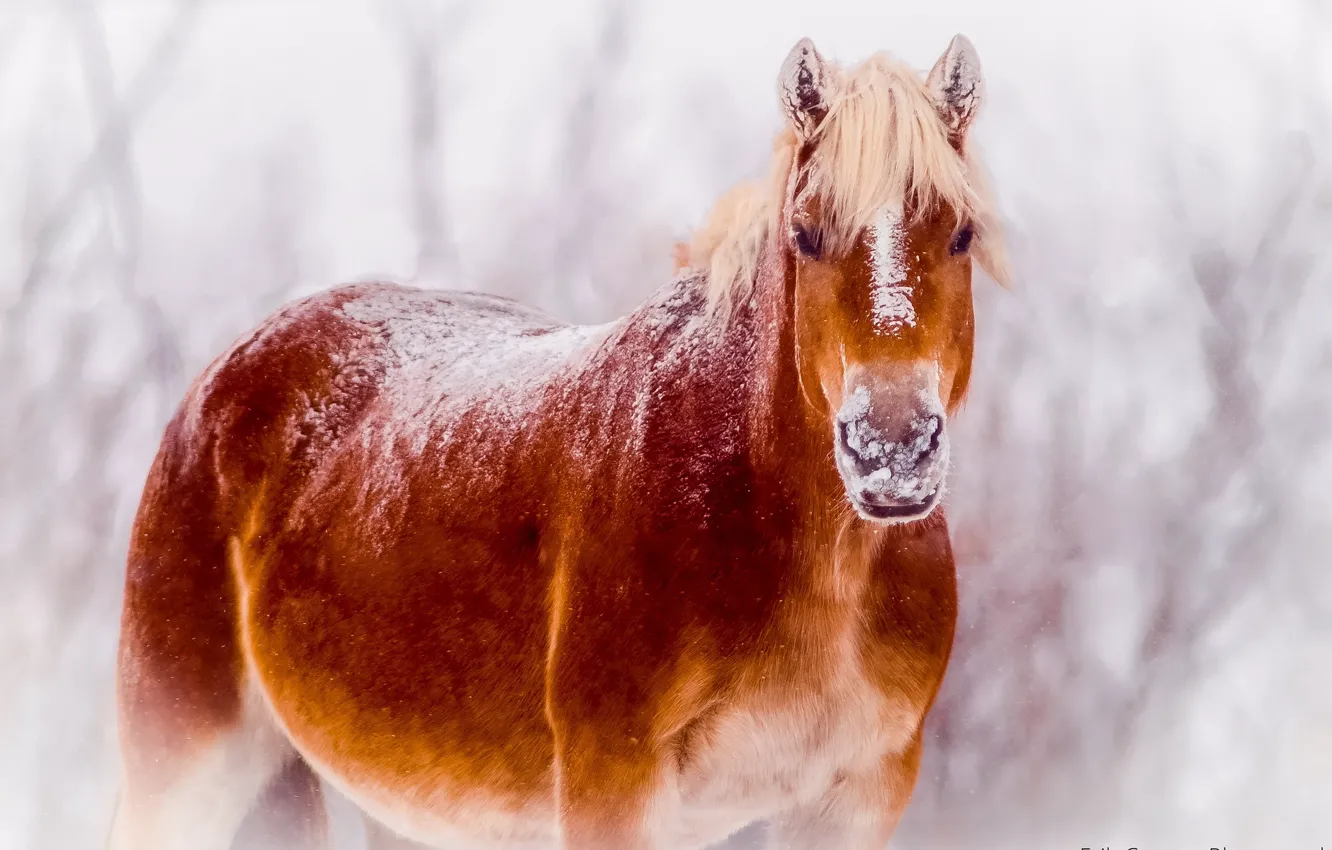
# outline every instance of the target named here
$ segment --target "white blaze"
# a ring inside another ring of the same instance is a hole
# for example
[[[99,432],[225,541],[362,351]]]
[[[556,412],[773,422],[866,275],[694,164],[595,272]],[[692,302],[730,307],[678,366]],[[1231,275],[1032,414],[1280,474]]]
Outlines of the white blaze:
[[[905,233],[901,210],[885,209],[871,227],[871,289],[873,322],[879,333],[894,334],[909,326],[915,326],[917,317],[910,296],[910,287],[902,285],[906,278]]]

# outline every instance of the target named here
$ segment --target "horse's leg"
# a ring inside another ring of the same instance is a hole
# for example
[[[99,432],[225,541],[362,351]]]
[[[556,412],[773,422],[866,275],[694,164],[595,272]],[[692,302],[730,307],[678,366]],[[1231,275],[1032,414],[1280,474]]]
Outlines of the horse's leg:
[[[258,796],[296,757],[291,747],[266,718],[253,718],[252,708],[245,711],[243,720],[229,729],[197,728],[190,735],[149,741],[121,731],[125,767],[121,797],[111,838],[111,850],[227,850]]]
[[[364,819],[366,834],[366,850],[427,850],[427,846],[403,837],[367,815]]]
[[[234,843],[235,850],[324,850],[330,846],[328,817],[319,779],[303,760],[295,758],[272,780],[251,812]]]
[[[651,649],[629,643],[608,619],[559,627],[549,661],[547,705],[555,743],[555,799],[562,850],[651,850],[653,845],[649,820],[651,798],[659,781],[658,763],[647,745],[651,735],[640,703],[642,688],[634,686],[633,679],[646,675],[653,665],[626,666],[625,659],[651,658]]]
[[[562,850],[652,850],[657,846],[650,831],[649,818],[650,786],[646,779],[649,774],[632,754],[625,752],[619,757],[605,751],[584,751],[575,755],[567,751],[560,759],[556,801]]]
[[[844,775],[822,799],[787,812],[772,821],[769,831],[769,848],[776,850],[883,850],[899,821],[914,787],[920,764],[921,744],[918,736],[904,752],[887,757],[874,769],[859,773]]]
[[[242,518],[226,505],[207,441],[190,431],[189,417],[182,413],[169,425],[149,476],[133,529],[128,556],[117,675],[118,727],[124,771],[120,803],[112,835],[112,848],[124,850],[226,850],[255,798],[296,754],[275,725],[246,668],[240,641],[240,592],[234,567],[241,548],[233,535]]]

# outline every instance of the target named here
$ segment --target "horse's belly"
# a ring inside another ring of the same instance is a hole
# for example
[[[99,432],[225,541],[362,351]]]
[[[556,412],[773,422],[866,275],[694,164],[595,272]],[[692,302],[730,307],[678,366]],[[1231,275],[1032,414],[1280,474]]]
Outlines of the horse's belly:
[[[248,666],[291,742],[316,771],[359,807],[395,831],[429,846],[509,849],[551,847],[556,838],[552,800],[554,742],[544,715],[545,610],[540,586],[519,563],[508,576],[494,568],[482,569],[475,552],[458,545],[432,549],[437,561],[416,561],[404,556],[385,570],[392,551],[352,568],[344,549],[340,571],[309,569],[315,557],[277,561],[246,594],[245,639]]]
[[[540,799],[523,802],[488,793],[484,789],[442,788],[427,789],[406,787],[398,778],[382,781],[315,761],[313,765],[320,775],[360,809],[393,832],[426,846],[449,850],[556,850],[559,844],[552,794]]]
[[[273,711],[287,738],[316,773],[367,814],[397,833],[429,847],[487,850],[544,850],[558,846],[549,755],[526,776],[516,776],[504,758],[516,748],[535,754],[550,751],[550,741],[539,736],[515,737],[487,752],[477,752],[476,741],[430,739],[414,736],[410,727],[401,724],[402,735],[368,736],[354,726],[336,724],[313,726],[297,711],[278,703]]]

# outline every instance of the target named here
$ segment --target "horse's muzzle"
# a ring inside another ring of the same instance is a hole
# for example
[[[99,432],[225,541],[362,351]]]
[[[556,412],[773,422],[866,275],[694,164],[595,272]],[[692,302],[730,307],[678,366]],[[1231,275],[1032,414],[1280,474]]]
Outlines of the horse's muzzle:
[[[877,405],[871,402],[868,390],[859,388],[849,396],[834,421],[835,435],[834,458],[851,504],[863,518],[880,522],[905,522],[923,518],[931,512],[941,499],[948,465],[949,447],[944,416],[940,405],[918,394],[904,405],[903,399],[881,399]]]

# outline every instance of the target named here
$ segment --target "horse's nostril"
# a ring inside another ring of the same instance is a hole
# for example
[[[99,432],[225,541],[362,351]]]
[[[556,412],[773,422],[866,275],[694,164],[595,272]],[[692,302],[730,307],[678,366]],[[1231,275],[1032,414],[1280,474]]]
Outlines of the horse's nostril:
[[[843,464],[857,476],[870,476],[885,469],[908,478],[911,471],[924,472],[935,462],[941,447],[944,425],[943,416],[931,414],[898,424],[897,439],[886,438],[878,429],[867,424],[837,420],[835,430],[835,444]]]
[[[839,421],[837,431],[839,446],[845,456],[850,459],[857,473],[861,475],[869,475],[874,468],[851,443],[851,435],[852,423]]]
[[[927,453],[934,456],[939,450],[944,428],[944,422],[941,416],[932,415],[927,426],[932,428]]]

